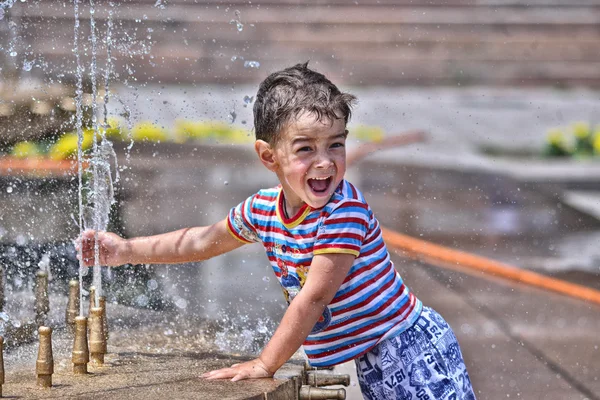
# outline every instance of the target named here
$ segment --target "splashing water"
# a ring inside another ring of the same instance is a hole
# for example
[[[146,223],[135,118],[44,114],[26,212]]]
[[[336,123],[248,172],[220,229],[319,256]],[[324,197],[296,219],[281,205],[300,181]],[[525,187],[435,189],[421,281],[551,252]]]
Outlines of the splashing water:
[[[238,32],[242,32],[244,26],[241,21],[241,14],[239,10],[234,10],[235,18],[230,21],[230,24],[235,24]]]
[[[35,61],[34,60],[28,61],[29,60],[25,60],[23,61],[23,65],[22,67],[23,71],[31,71],[32,68]]]
[[[273,320],[266,318],[260,318],[256,320],[251,320],[247,315],[237,315],[233,317],[226,315],[219,323],[223,327],[216,333],[214,343],[220,351],[227,353],[235,353],[252,356],[259,353],[275,330],[276,324]]]
[[[80,25],[79,16],[79,0],[74,0],[74,16],[75,20],[74,29],[74,51],[77,65],[76,72],[77,78],[75,102],[76,104],[76,127],[78,138],[77,148],[78,180],[78,189],[79,225],[80,233],[83,229],[83,185],[82,181],[83,173],[83,131],[82,127],[83,123],[82,105],[83,93],[83,66],[82,68],[79,52],[79,29]],[[79,252],[79,258],[80,262],[79,269],[79,278],[80,306],[79,315],[83,317],[83,303],[82,299],[83,293],[83,277],[87,270],[83,264],[82,250],[80,245]]]
[[[7,9],[12,7],[16,2],[16,0],[2,0],[4,1],[0,1],[0,19],[1,21],[4,17]]]
[[[251,61],[249,60],[244,62],[244,67],[247,68],[256,69],[260,68],[260,62],[256,61]]]
[[[98,94],[96,74],[97,68],[97,41],[94,0],[90,0],[90,21],[92,52],[90,71],[90,75],[92,86],[92,119],[93,137],[92,154],[88,161],[92,171],[91,176],[84,188],[83,181],[83,152],[82,148],[83,138],[82,100],[83,96],[82,82],[84,69],[81,65],[79,53],[79,0],[74,0],[75,23],[74,34],[74,51],[76,56],[77,66],[76,111],[76,123],[78,138],[78,147],[79,217],[80,232],[84,229],[93,229],[96,233],[96,240],[99,231],[106,230],[109,219],[110,209],[114,201],[114,193],[113,184],[118,178],[118,167],[112,143],[106,140],[107,114],[107,104],[109,100],[109,85],[112,68],[111,50],[112,46],[112,8],[109,13],[106,38],[107,48],[107,58],[105,74],[104,118],[102,128],[98,120],[98,109],[97,98]],[[96,304],[102,294],[102,280],[97,239],[94,250],[95,254],[93,284],[96,288]],[[80,296],[83,296],[82,277],[87,274],[87,270],[80,261],[79,275],[80,287]],[[111,170],[111,161],[115,162],[117,174],[113,182]],[[83,303],[80,297],[80,315],[83,315]],[[83,193],[87,194],[85,206]]]
[[[110,208],[114,202],[114,193],[110,162],[112,157],[116,161],[116,155],[111,143],[106,138],[106,129],[101,130],[98,120],[98,111],[97,98],[98,94],[96,73],[97,69],[97,38],[95,18],[95,9],[94,0],[90,0],[90,21],[92,52],[90,72],[92,87],[92,116],[93,138],[91,164],[92,174],[90,198],[92,207],[92,227],[95,232],[95,237],[93,277],[93,283],[96,289],[95,303],[99,305],[99,297],[104,295],[102,288],[102,280],[98,239],[98,232],[106,230],[108,225]],[[103,126],[107,126],[107,114],[106,103],[108,102],[111,61],[111,46],[107,44],[107,60],[105,77],[104,121]],[[111,40],[112,18],[112,12],[110,12],[107,28],[107,43]]]

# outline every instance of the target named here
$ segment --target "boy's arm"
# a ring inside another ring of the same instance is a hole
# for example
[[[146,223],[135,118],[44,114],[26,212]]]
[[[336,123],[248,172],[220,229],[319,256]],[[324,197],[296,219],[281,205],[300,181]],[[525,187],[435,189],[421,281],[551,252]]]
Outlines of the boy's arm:
[[[131,238],[127,240],[108,232],[97,232],[100,249],[100,261],[101,265],[115,266],[129,263],[133,264],[150,263],[180,263],[205,260],[240,247],[244,244],[232,236],[228,231],[226,219],[209,226],[203,227],[194,227],[152,236]],[[94,265],[94,241],[95,231],[85,231],[82,236],[82,254],[85,265]]]
[[[355,255],[331,253],[317,255],[313,258],[306,281],[302,289],[291,303],[275,333],[258,358],[254,360],[204,374],[202,376],[209,379],[217,379],[230,378],[234,381],[251,378],[269,377],[273,375],[300,347],[322,314],[323,310],[332,300],[348,273],[355,259]]]

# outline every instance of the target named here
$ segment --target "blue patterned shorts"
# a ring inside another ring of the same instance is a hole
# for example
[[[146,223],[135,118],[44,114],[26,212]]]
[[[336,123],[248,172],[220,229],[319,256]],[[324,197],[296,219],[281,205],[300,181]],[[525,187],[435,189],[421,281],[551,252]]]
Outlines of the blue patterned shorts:
[[[423,307],[422,313],[414,325],[398,335],[382,342],[366,354],[356,359],[358,379],[364,398],[370,400],[476,400],[457,340],[448,323],[432,308]]]

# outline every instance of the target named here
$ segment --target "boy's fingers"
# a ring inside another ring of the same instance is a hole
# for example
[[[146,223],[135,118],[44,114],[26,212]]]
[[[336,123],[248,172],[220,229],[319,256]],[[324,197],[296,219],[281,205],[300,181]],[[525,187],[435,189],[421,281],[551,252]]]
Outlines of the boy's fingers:
[[[209,380],[220,379],[225,379],[230,378],[234,375],[230,372],[223,370],[219,370],[215,371],[212,371],[205,376],[203,376],[204,378]]]
[[[237,374],[230,380],[233,382],[234,382],[245,379],[249,378],[249,374],[247,373],[241,372]]]

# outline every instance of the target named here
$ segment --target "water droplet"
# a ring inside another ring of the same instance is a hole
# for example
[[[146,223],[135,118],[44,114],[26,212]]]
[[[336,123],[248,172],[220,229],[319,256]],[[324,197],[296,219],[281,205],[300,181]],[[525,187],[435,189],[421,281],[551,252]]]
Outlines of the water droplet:
[[[186,300],[182,298],[178,298],[175,302],[175,305],[180,308],[183,309],[185,309],[187,306],[187,302]]]
[[[235,24],[238,32],[242,32],[243,30],[243,25],[240,21],[233,19],[231,21],[230,19],[230,24]]]
[[[269,282],[270,280],[271,279],[267,276],[265,276],[261,279],[265,282]]]
[[[232,110],[231,112],[230,110],[229,117],[230,123],[234,123],[237,117],[237,115],[235,111],[236,110]]]
[[[13,51],[10,52],[10,56],[12,57],[16,57],[17,56],[17,52],[13,50]]]
[[[8,186],[6,190],[8,192],[6,193],[11,193],[13,192],[13,188],[12,186]]]
[[[224,181],[224,185],[228,186],[227,185],[230,183],[228,181]]]
[[[252,103],[254,99],[253,96],[249,96],[247,95],[245,96],[244,96],[243,100],[246,105],[247,105]]]
[[[249,60],[244,62],[244,67],[247,68],[253,68],[257,69],[260,67],[260,63],[257,61],[251,61]]]
[[[31,71],[32,68],[34,63],[34,60],[29,61],[25,60],[24,60],[22,69],[25,71]]]
[[[142,307],[146,307],[147,306],[149,302],[149,298],[145,295],[144,294],[140,294],[135,298],[135,302],[138,306]]]
[[[5,321],[3,322],[8,322],[10,319],[9,315],[5,312],[0,312],[0,320]]]
[[[235,62],[237,60],[237,56],[232,56],[231,59],[232,62]]]

